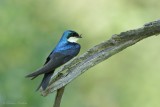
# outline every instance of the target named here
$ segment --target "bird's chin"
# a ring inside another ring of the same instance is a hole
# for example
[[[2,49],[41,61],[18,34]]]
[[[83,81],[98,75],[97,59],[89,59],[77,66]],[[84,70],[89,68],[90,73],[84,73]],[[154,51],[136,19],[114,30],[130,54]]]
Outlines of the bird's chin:
[[[74,43],[72,42],[76,43],[77,43],[77,42],[79,38],[74,37],[70,37],[69,39],[68,37],[68,42]]]

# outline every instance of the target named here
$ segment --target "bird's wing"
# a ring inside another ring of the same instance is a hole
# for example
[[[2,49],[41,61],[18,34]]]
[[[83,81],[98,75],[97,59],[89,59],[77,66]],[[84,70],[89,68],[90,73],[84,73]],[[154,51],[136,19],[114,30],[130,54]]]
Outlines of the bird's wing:
[[[49,57],[48,59],[47,57],[47,62],[43,67],[32,73],[26,76],[27,77],[35,77],[41,74],[48,73],[52,71],[63,64],[64,64],[64,60],[67,56],[61,53],[57,52],[55,53],[53,52]]]
[[[44,64],[44,65],[48,63],[53,52],[54,51],[52,51],[47,58]]]

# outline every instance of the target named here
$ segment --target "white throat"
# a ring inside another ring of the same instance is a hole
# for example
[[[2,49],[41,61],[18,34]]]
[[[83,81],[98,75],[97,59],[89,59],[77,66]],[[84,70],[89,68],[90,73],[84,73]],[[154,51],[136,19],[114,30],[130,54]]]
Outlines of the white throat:
[[[70,37],[69,39],[68,37],[68,42],[72,42],[76,43],[77,42],[79,38],[74,37]]]

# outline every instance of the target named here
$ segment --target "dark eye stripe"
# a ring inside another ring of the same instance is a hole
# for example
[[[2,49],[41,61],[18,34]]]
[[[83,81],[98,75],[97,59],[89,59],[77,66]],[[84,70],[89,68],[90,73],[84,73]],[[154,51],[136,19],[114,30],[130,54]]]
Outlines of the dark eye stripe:
[[[71,34],[75,37],[78,37],[79,35],[75,32]]]
[[[69,30],[70,32],[70,33],[67,37],[67,39],[71,37],[79,37],[79,34],[77,32]]]

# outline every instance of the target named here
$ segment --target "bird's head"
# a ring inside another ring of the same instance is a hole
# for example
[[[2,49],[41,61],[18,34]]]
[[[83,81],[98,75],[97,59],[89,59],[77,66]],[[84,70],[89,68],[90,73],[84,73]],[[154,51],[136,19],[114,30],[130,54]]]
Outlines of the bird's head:
[[[82,38],[81,35],[80,36],[77,32],[70,30],[68,30],[63,33],[63,37],[62,38],[67,40],[69,42],[74,43],[72,42],[76,43],[79,38]]]

